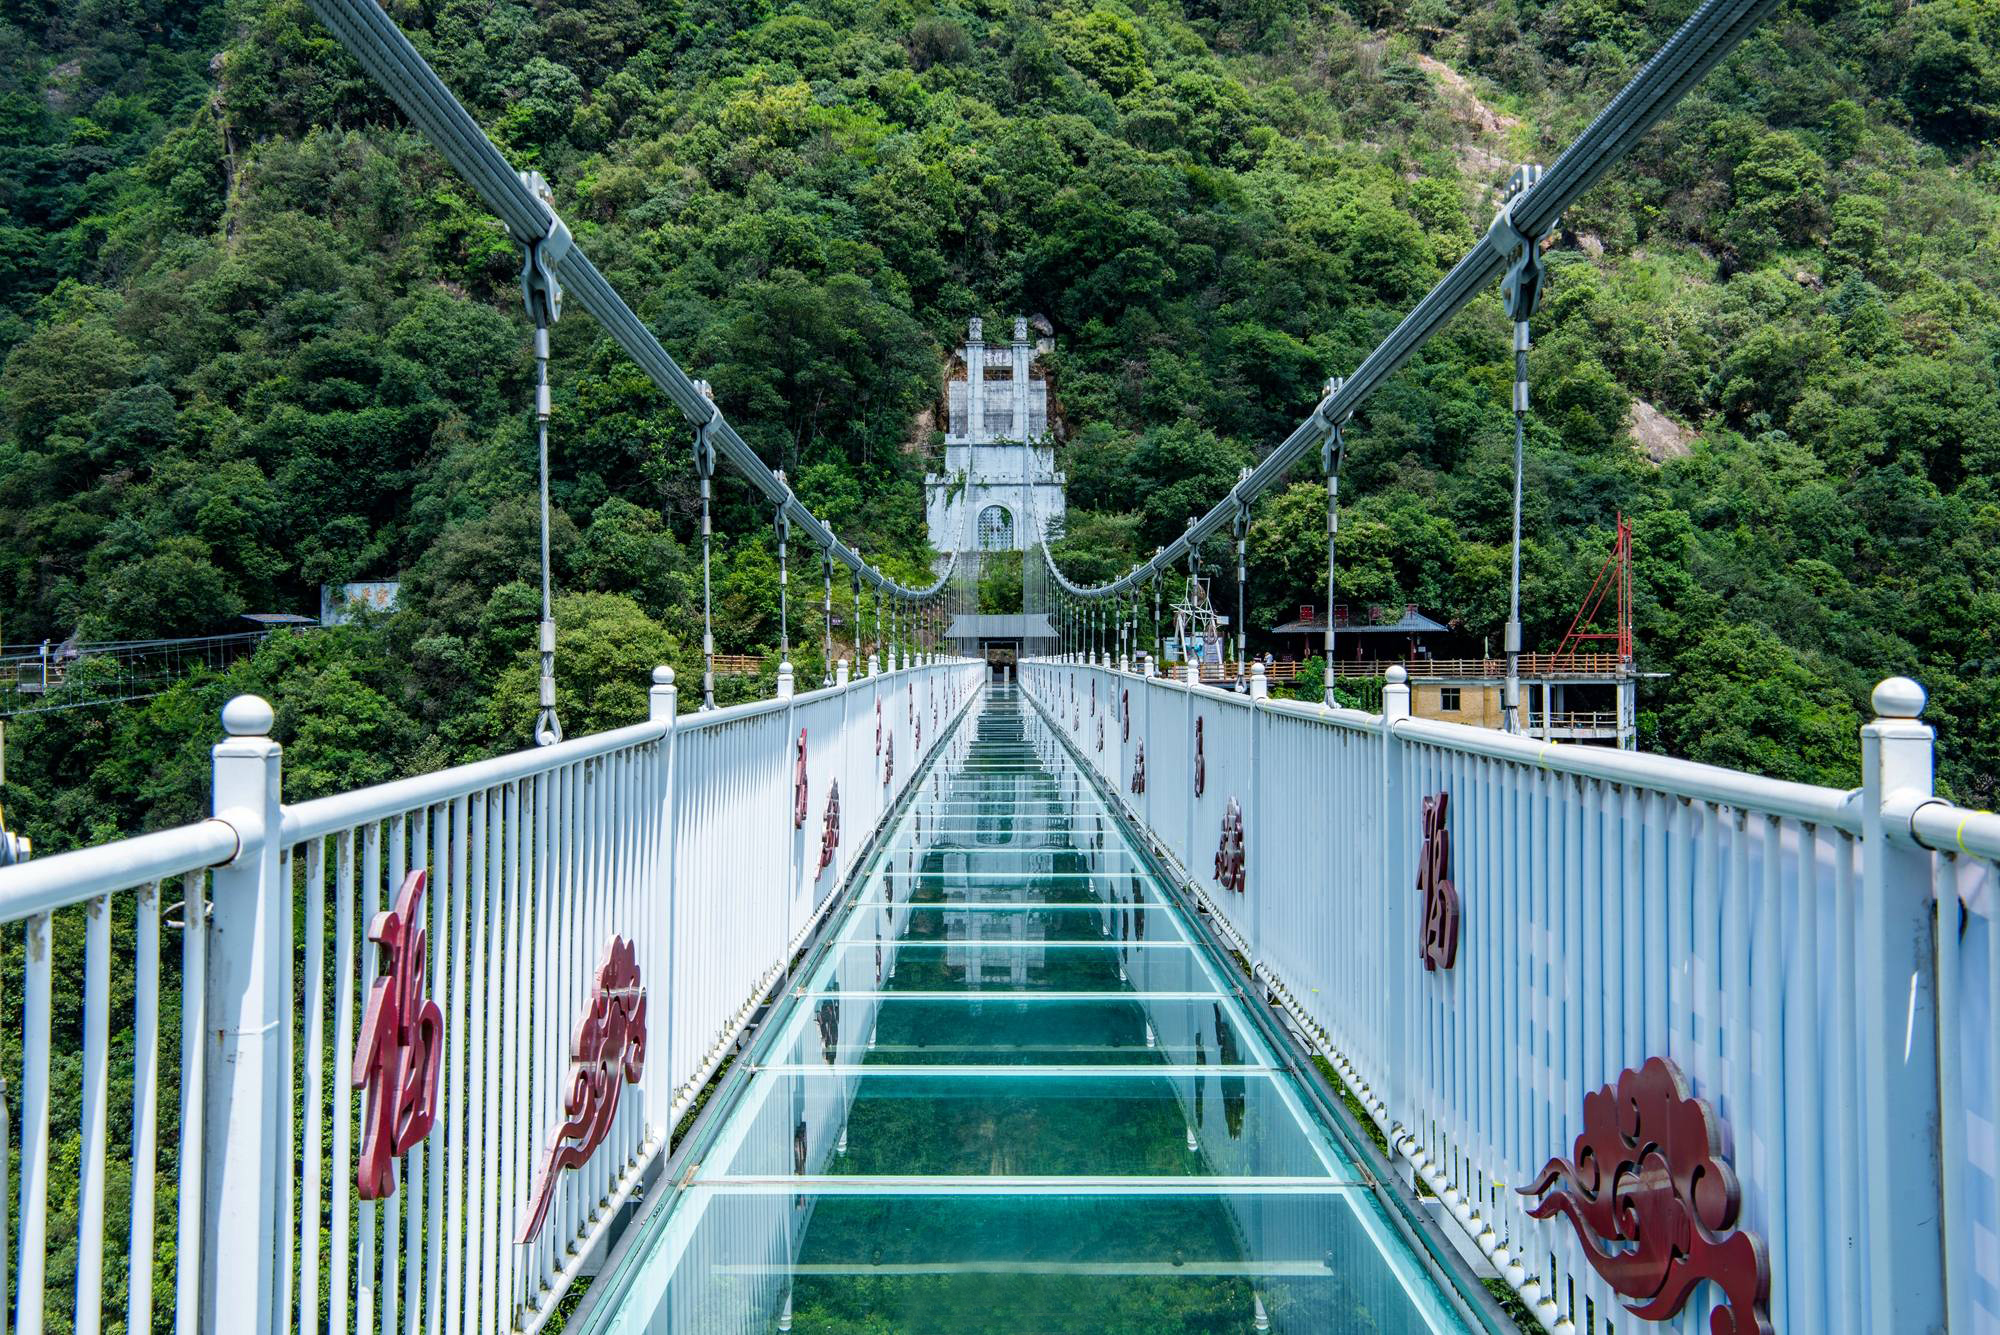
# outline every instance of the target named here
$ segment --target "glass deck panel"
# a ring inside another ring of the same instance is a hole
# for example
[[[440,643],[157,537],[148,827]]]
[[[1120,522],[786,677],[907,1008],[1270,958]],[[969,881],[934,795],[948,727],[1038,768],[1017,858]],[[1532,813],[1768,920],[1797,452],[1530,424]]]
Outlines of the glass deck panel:
[[[600,1280],[584,1329],[675,1335],[714,1332],[1080,1332],[1423,1332],[1461,1329],[1454,1309],[1244,1009],[1231,963],[1211,953],[1097,794],[1015,693],[993,691],[966,722],[973,736],[908,798],[805,971],[790,988],[683,1159],[682,1191],[661,1193],[627,1255]]]

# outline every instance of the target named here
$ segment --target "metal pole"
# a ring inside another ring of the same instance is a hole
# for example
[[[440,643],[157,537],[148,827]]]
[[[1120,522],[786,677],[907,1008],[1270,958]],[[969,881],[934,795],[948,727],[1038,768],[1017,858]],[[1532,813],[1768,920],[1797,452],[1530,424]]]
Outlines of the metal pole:
[[[1959,930],[1955,908],[1940,923],[1933,898],[1933,855],[1910,837],[1912,814],[1935,797],[1934,733],[1920,718],[1927,702],[1922,686],[1908,678],[1889,678],[1873,691],[1874,720],[1862,727],[1862,877],[1855,929],[1862,1108],[1860,1170],[1873,1245],[1861,1263],[1868,1311],[1858,1324],[1869,1330],[1941,1331],[1947,1327],[1943,1237],[1945,1176],[1939,1127],[1958,1110],[1939,1106],[1937,932]]]
[[[550,542],[549,424],[551,416],[551,395],[548,380],[549,340],[549,303],[537,299],[531,289],[528,300],[535,314],[534,355],[536,370],[536,406],[539,476],[541,590],[541,620],[539,628],[540,674],[539,713],[535,729],[535,741],[544,746],[560,742],[563,736],[555,707],[555,685],[553,670],[557,634],[552,613],[552,576]],[[532,246],[528,266],[535,263]]]
[[[1337,571],[1336,552],[1338,525],[1339,478],[1344,459],[1344,431],[1342,421],[1336,420],[1322,454],[1322,465],[1327,485],[1327,599],[1325,611],[1323,702],[1330,707],[1338,703],[1335,688]],[[1336,377],[1328,382],[1328,396],[1337,395],[1344,386],[1344,378]]]
[[[202,1328],[219,1332],[267,1331],[284,1326],[279,1314],[289,1300],[288,1277],[278,1270],[283,1232],[282,1166],[290,1152],[284,1037],[291,1013],[285,975],[292,942],[287,875],[282,857],[281,750],[269,736],[274,714],[264,699],[245,695],[232,699],[221,712],[226,739],[213,748],[212,815],[236,827],[243,844],[235,860],[213,871],[209,887],[213,905],[206,979],[186,984],[206,987],[207,1022],[202,1040],[206,1137],[203,1144]],[[185,909],[191,919],[205,909],[197,894]]]
[[[1529,344],[1529,323],[1522,318],[1514,324],[1515,364],[1514,406],[1515,428],[1513,460],[1511,559],[1509,614],[1505,629],[1506,676],[1503,699],[1503,718],[1505,731],[1517,734],[1521,732],[1519,663],[1522,641],[1520,608],[1521,549],[1525,415],[1527,404],[1527,355]]]
[[[1156,571],[1153,581],[1153,636],[1156,657],[1164,662],[1164,628],[1162,618],[1162,596],[1163,576]]]
[[[1246,557],[1250,510],[1247,502],[1240,501],[1234,529],[1237,563],[1237,583],[1236,670],[1236,690],[1240,693],[1248,691],[1248,681],[1245,664],[1246,642],[1245,609],[1245,591],[1247,579]]]
[[[822,548],[822,558],[824,583],[823,600],[823,664],[822,687],[833,685],[832,668],[833,662],[831,632],[831,580],[834,562],[831,548]]]
[[[790,533],[790,518],[782,507],[777,510],[774,520],[777,542],[779,569],[780,599],[780,664],[789,663],[788,612],[788,541]]]
[[[715,648],[712,623],[711,556],[712,522],[712,486],[715,458],[708,422],[696,427],[694,452],[699,484],[701,516],[702,563],[703,581],[702,585],[704,640],[703,710],[714,710],[714,660]]]
[[[1542,177],[1540,165],[1528,164],[1516,169],[1509,181],[1508,200],[1499,221],[1512,237],[1517,253],[1501,282],[1503,302],[1514,325],[1515,380],[1513,398],[1515,429],[1513,468],[1510,609],[1505,633],[1506,677],[1503,698],[1504,730],[1517,734],[1523,731],[1520,707],[1519,659],[1522,641],[1520,606],[1521,547],[1525,420],[1528,402],[1529,319],[1538,306],[1546,272],[1540,254],[1540,241],[1547,232],[1523,231],[1513,217],[1513,205],[1529,193]]]

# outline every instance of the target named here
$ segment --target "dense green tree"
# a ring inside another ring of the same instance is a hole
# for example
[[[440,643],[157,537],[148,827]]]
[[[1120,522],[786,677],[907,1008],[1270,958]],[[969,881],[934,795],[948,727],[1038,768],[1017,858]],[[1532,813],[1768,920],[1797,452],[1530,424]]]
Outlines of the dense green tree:
[[[1045,316],[1070,511],[1058,556],[1078,579],[1120,574],[1215,503],[1487,225],[1496,161],[1555,148],[1670,31],[1680,11],[1623,3],[1326,5],[1318,0],[866,10],[820,0],[446,4],[395,13],[516,164],[542,169],[590,253],[752,444],[839,533],[912,583],[928,582],[921,474],[935,464],[944,363],[967,314]],[[305,651],[272,643],[248,665],[123,712],[153,729],[59,714],[16,723],[14,779],[48,848],[190,809],[219,691],[284,670],[321,686],[326,713],[280,714],[314,786],[361,782],[513,747],[540,599],[536,448],[517,248],[297,0],[237,11],[212,0],[149,0],[143,5],[23,8],[0,28],[0,615],[10,640],[228,631],[241,611],[312,611],[322,582],[401,577],[400,612]],[[1635,586],[1650,745],[1844,783],[1854,746],[1838,735],[1880,675],[1907,670],[1933,686],[1945,783],[1991,793],[2000,468],[1994,15],[1975,0],[1925,0],[1900,8],[1790,4],[1564,218],[1532,352],[1523,602],[1533,645],[1561,634],[1623,511],[1637,532]],[[1386,384],[1350,427],[1339,576],[1343,601],[1419,604],[1473,637],[1495,638],[1504,619],[1511,454],[1508,327],[1488,294]],[[700,641],[697,493],[687,423],[581,313],[554,329],[551,513],[555,588],[626,634],[642,619],[681,652]],[[710,563],[721,649],[771,656],[780,637],[768,502],[724,471]],[[1324,601],[1324,494],[1311,461],[1258,505],[1252,532],[1252,628]],[[1778,685],[1728,718],[1703,716],[1684,696],[1737,689],[1739,658]],[[794,598],[789,638],[803,673],[820,652],[818,598]],[[1015,606],[1018,565],[986,562],[984,603]],[[794,593],[813,586],[813,552],[793,547]],[[1477,112],[1419,54],[1463,73]],[[1204,554],[1229,601],[1226,539]],[[343,728],[368,743],[334,756]]]

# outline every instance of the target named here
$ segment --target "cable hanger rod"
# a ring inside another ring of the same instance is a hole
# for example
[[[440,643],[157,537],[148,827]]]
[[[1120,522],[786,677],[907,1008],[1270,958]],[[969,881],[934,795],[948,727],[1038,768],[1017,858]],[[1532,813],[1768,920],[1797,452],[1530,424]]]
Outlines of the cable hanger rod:
[[[1102,598],[1137,589],[1147,580],[1172,568],[1187,552],[1230,524],[1237,510],[1280,481],[1291,468],[1330,433],[1335,423],[1346,421],[1375,390],[1512,263],[1523,244],[1535,244],[1551,231],[1564,210],[1608,172],[1689,90],[1777,8],[1777,0],[1708,0],[1689,18],[1532,186],[1508,199],[1482,237],[1344,381],[1336,382],[1312,412],[1215,506],[1149,560],[1114,582],[1088,587],[1073,583],[1057,569],[1044,538],[1042,552],[1061,589],[1075,597]]]
[[[508,228],[516,243],[526,246],[553,239],[562,247],[552,267],[568,298],[584,308],[679,409],[691,426],[708,425],[715,451],[738,469],[769,501],[789,514],[797,528],[883,595],[909,600],[933,597],[946,587],[958,558],[954,552],[936,582],[922,588],[903,585],[863,559],[795,497],[788,485],[759,458],[574,242],[556,216],[534,193],[376,0],[309,0],[313,11]]]

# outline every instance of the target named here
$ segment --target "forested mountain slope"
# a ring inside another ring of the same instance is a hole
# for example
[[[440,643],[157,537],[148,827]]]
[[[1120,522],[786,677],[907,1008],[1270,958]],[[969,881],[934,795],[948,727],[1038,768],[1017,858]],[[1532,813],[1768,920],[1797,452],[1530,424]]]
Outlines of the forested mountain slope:
[[[1323,377],[1350,368],[1483,229],[1513,161],[1550,157],[1693,6],[1564,0],[1554,3],[938,3],[730,0],[445,0],[388,7],[518,165],[542,169],[592,256],[804,499],[895,571],[921,572],[924,421],[966,314],[1043,313],[1053,324],[1073,516],[1062,554],[1080,577],[1114,571],[1177,531],[1312,406]],[[0,627],[8,641],[209,632],[246,610],[313,610],[322,581],[402,576],[405,610],[382,623],[275,641],[249,663],[137,704],[46,715],[10,729],[9,816],[49,848],[196,815],[218,701],[248,688],[275,700],[291,799],[523,744],[533,712],[534,457],[526,340],[513,245],[297,1],[54,3],[10,6],[0,34],[0,397]],[[1790,4],[1565,221],[1535,342],[1524,599],[1531,643],[1551,647],[1606,550],[1615,511],[1635,518],[1641,666],[1670,674],[1642,703],[1646,747],[1819,782],[1853,783],[1867,688],[1897,671],[1931,687],[1945,783],[1986,804],[2000,774],[2000,308],[1995,305],[2000,9],[1984,0],[1911,4]],[[646,667],[699,650],[691,443],[676,414],[578,313],[555,332],[557,557],[564,720],[572,734],[641,715]],[[1504,618],[1511,354],[1497,298],[1484,298],[1375,399],[1351,431],[1340,579],[1354,602],[1410,600],[1495,637]],[[771,517],[725,481],[717,577],[723,649],[777,643]],[[1263,505],[1252,538],[1256,621],[1318,596],[1324,515],[1314,477]],[[806,680],[819,676],[816,597],[791,630]]]

